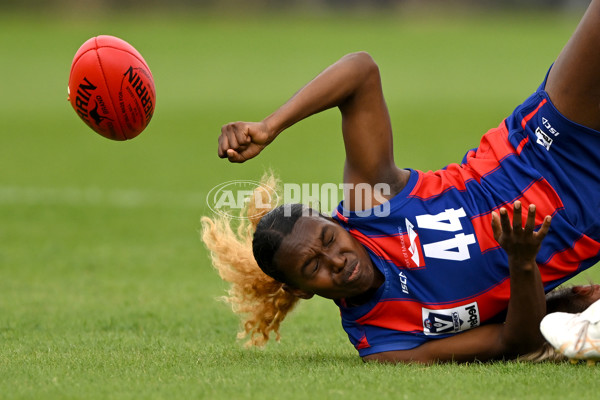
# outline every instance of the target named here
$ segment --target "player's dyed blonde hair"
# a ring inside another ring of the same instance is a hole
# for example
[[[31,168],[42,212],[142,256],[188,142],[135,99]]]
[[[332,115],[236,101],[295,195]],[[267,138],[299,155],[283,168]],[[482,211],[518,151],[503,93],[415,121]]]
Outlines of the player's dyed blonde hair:
[[[272,173],[266,173],[261,179],[261,185],[255,189],[246,206],[240,213],[239,222],[235,228],[231,218],[221,215],[210,217],[202,217],[202,239],[210,252],[212,263],[222,279],[230,284],[227,296],[221,298],[231,305],[233,312],[240,316],[242,328],[237,337],[241,339],[250,336],[245,346],[264,346],[274,331],[277,341],[280,337],[279,328],[282,321],[298,302],[299,298],[284,290],[282,283],[265,274],[258,265],[253,254],[253,236],[260,219],[276,206],[274,193],[278,191],[279,183]],[[262,207],[269,203],[271,207]],[[261,204],[260,210],[255,206]]]

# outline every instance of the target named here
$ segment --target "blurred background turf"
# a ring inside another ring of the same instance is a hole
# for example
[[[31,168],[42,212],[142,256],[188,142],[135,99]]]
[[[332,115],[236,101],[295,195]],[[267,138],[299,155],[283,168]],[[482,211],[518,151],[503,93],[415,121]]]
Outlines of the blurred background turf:
[[[460,160],[467,149],[475,147],[482,133],[494,127],[539,85],[545,73],[575,27],[582,11],[548,10],[448,10],[394,7],[353,10],[317,6],[279,11],[275,6],[260,9],[212,7],[208,9],[173,6],[139,12],[131,7],[82,2],[75,8],[47,8],[47,2],[1,3],[0,24],[0,393],[7,398],[81,398],[186,396],[224,398],[245,389],[243,381],[254,380],[252,390],[265,391],[275,370],[280,382],[291,377],[276,367],[309,369],[303,377],[312,379],[325,395],[369,395],[348,385],[350,373],[363,373],[375,383],[391,378],[385,367],[363,368],[341,329],[336,308],[324,299],[307,301],[283,326],[282,346],[270,346],[263,352],[244,352],[235,341],[237,319],[216,299],[226,288],[211,268],[198,234],[201,216],[209,213],[204,197],[215,184],[234,179],[258,179],[264,170],[272,167],[286,183],[341,182],[343,154],[338,111],[331,110],[293,126],[258,158],[242,165],[232,165],[216,157],[216,140],[222,124],[233,120],[261,120],[325,67],[350,51],[366,50],[378,61],[394,129],[396,163],[400,166],[429,170]],[[130,142],[112,142],[95,134],[78,119],[65,97],[71,59],[79,46],[89,37],[109,33],[131,42],[144,56],[154,75],[157,92],[156,115],[145,132]],[[319,376],[321,370],[337,370],[338,383]],[[305,382],[295,377],[291,386],[303,394]],[[600,276],[595,270],[577,279],[584,281]],[[448,398],[442,387],[429,392]],[[382,398],[393,398],[394,392],[383,391]],[[442,368],[435,380],[449,372]],[[252,364],[258,371],[247,376]],[[476,373],[469,378],[477,386]],[[425,385],[426,380],[406,384]]]

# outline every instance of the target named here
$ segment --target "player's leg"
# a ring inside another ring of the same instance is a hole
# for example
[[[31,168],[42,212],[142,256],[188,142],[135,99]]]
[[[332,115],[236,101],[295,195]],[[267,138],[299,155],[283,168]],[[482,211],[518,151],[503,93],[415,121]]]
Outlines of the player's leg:
[[[549,75],[545,89],[556,108],[566,117],[580,124],[600,131],[600,0],[592,0],[592,1],[576,30],[557,59]]]

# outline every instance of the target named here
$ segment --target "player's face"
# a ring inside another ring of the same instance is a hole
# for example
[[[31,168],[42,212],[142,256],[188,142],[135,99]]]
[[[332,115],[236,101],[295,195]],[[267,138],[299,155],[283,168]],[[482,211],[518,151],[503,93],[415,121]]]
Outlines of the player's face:
[[[383,281],[383,277],[381,273],[373,264],[365,248],[352,236],[338,224],[334,221],[317,215],[301,217],[296,223],[291,233],[286,236],[275,255],[274,260],[286,277],[290,287],[294,288],[309,296],[314,294],[331,299],[347,299],[358,296],[380,286]]]

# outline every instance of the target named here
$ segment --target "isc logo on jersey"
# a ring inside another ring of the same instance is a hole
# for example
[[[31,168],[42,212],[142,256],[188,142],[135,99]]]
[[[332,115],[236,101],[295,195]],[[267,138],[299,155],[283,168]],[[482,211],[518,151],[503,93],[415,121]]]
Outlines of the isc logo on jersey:
[[[447,309],[434,309],[422,308],[423,330],[426,335],[439,335],[459,332],[473,328],[480,325],[480,319],[477,301],[463,306]]]

